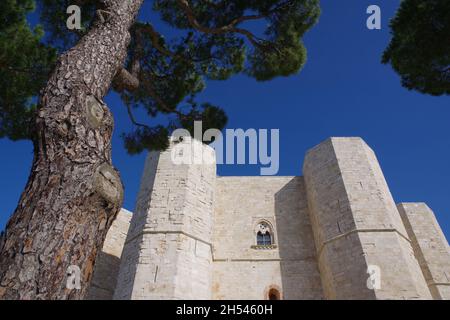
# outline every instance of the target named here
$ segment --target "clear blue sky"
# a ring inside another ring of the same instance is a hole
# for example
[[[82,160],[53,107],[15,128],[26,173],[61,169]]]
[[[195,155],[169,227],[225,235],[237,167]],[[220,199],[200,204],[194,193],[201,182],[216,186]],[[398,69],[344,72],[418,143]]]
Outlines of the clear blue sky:
[[[381,54],[390,39],[388,22],[398,7],[400,0],[322,0],[322,15],[319,22],[305,38],[309,59],[300,75],[275,80],[267,83],[259,83],[244,76],[236,76],[225,82],[211,82],[202,96],[203,99],[224,107],[229,117],[228,128],[280,128],[280,175],[301,175],[302,162],[306,151],[330,136],[360,136],[375,150],[396,202],[425,201],[435,212],[446,235],[450,237],[450,97],[433,97],[409,91],[401,87],[399,78],[389,67],[380,63]],[[15,208],[27,180],[32,159],[32,148],[29,142],[12,142],[0,139],[0,231]],[[132,127],[123,106],[115,94],[109,94],[106,99],[115,116],[116,126],[113,144],[113,161],[121,172],[125,187],[125,208],[133,210],[144,162],[145,155],[131,156],[126,154],[119,136],[121,132],[128,132]],[[382,30],[369,31],[366,27],[366,8],[373,3],[382,8]],[[259,175],[259,166],[220,165],[218,169],[219,175]],[[149,6],[141,13],[148,18]]]

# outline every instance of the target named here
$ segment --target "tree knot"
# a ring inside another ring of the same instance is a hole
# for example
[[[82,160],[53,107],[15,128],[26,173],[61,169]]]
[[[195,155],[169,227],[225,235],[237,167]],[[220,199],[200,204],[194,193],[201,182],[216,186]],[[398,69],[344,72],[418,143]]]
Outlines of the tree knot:
[[[86,101],[86,110],[87,120],[90,126],[94,129],[99,128],[102,123],[105,116],[105,109],[103,105],[98,99],[91,95],[88,95]]]
[[[118,206],[122,204],[123,198],[123,189],[120,177],[116,170],[108,163],[103,163],[96,169],[95,176],[94,186],[96,191],[105,199],[109,202],[113,204]]]

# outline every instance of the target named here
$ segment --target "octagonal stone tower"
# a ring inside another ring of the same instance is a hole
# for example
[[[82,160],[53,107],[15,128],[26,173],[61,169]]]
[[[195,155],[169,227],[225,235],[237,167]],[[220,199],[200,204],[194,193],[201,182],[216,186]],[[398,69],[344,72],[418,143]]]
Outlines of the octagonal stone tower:
[[[308,202],[317,251],[318,261],[324,293],[326,299],[431,299],[430,293],[412,248],[411,243],[375,155],[361,138],[331,138],[309,151],[306,157],[303,170],[307,187]],[[368,283],[369,272],[375,272],[373,279],[380,279],[379,283]]]
[[[415,254],[434,299],[441,299],[450,300],[450,251],[448,243],[440,227],[432,210],[424,203],[401,203],[397,206],[411,240]]]
[[[169,149],[164,152],[151,152],[147,158],[136,206],[122,255],[121,265],[114,299],[211,299],[212,263],[212,252],[211,247],[213,224],[213,203],[216,175],[215,150],[195,140],[186,137],[182,140],[173,140]]]

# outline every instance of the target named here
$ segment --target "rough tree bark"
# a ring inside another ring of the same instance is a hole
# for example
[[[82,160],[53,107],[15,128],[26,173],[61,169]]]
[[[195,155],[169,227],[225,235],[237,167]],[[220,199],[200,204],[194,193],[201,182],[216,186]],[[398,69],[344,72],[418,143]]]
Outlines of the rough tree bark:
[[[105,8],[87,35],[82,38],[78,44],[60,57],[57,65],[40,97],[40,105],[36,122],[38,137],[30,176],[17,208],[7,226],[4,238],[0,243],[0,299],[80,299],[84,297],[89,284],[97,252],[102,246],[106,233],[122,204],[123,190],[118,172],[111,165],[111,137],[113,129],[113,120],[110,112],[102,100],[108,91],[113,79],[120,71],[127,54],[127,48],[130,40],[129,29],[134,22],[143,0],[103,0]],[[69,266],[78,266],[81,271],[81,290],[67,289]]]

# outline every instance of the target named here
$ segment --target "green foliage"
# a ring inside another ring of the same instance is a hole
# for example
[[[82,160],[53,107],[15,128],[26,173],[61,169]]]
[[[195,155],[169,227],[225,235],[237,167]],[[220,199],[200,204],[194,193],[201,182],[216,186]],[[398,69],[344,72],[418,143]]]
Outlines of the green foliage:
[[[38,26],[32,31],[26,21],[26,14],[34,9],[34,0],[1,0],[0,5],[0,138],[6,137],[12,140],[33,139],[33,124],[35,105],[31,103],[31,98],[36,96],[47,80],[49,71],[56,58],[55,50],[44,45],[40,41],[44,34],[42,28]]]
[[[284,1],[276,0],[260,0],[250,1],[246,0],[236,1],[209,1],[200,0],[196,1],[188,1],[200,25],[212,29],[218,26],[227,26],[233,21],[245,16],[256,16],[260,18],[245,20],[249,22],[258,20],[263,27],[257,26],[252,29],[262,29],[263,39],[250,30],[253,36],[249,37],[242,37],[241,33],[237,32],[227,34],[226,43],[238,36],[240,40],[246,38],[249,46],[245,49],[244,44],[234,47],[240,49],[241,63],[246,58],[245,73],[260,81],[270,80],[278,76],[288,76],[299,72],[306,61],[306,50],[301,40],[302,36],[316,23],[320,13],[319,0],[311,0]],[[160,12],[162,19],[175,28],[190,30],[194,29],[186,14],[178,4],[179,0],[155,0],[154,9]],[[236,72],[241,71],[240,68],[236,68]],[[214,39],[218,36],[214,35]]]
[[[141,63],[140,77],[141,85],[137,91],[122,93],[122,100],[131,108],[144,107],[149,115],[154,117],[160,113],[177,115],[167,127],[169,131],[182,126],[192,132],[194,120],[203,120],[203,131],[212,128],[222,129],[227,124],[227,118],[223,110],[208,103],[198,106],[194,97],[205,88],[206,80],[225,80],[235,74],[243,72],[259,81],[270,80],[279,76],[289,76],[300,71],[306,60],[306,51],[301,40],[303,34],[316,23],[320,13],[318,0],[282,1],[278,0],[238,1],[212,1],[198,0],[188,1],[190,12],[177,0],[154,0],[153,9],[160,14],[161,20],[176,30],[177,36],[168,41],[148,24],[137,24],[135,31],[140,37],[134,36],[130,46],[129,67],[132,63],[133,52],[137,52]],[[138,127],[135,132],[125,136],[126,146],[131,153],[143,149],[150,137],[154,137],[155,131]]]
[[[209,103],[196,103],[196,96],[205,89],[208,80],[225,80],[238,73],[244,73],[262,82],[280,76],[289,76],[300,71],[306,60],[306,51],[301,38],[316,22],[320,13],[318,0],[247,0],[225,1],[203,0],[153,0],[153,9],[171,31],[164,35],[157,31],[151,21],[137,21],[130,31],[131,41],[125,66],[128,72],[139,80],[139,87],[126,90],[117,79],[111,88],[118,92],[135,126],[132,132],[123,134],[125,146],[131,155],[147,149],[163,149],[167,147],[167,137],[175,128],[183,127],[191,131],[195,120],[203,120],[203,130],[211,128],[223,129],[227,122],[227,117],[222,109]],[[105,9],[103,0],[39,0],[41,7],[41,21],[49,35],[49,43],[61,52],[74,45],[91,27],[99,9]],[[66,27],[66,9],[71,3],[81,7],[83,29],[78,31],[69,31]],[[134,118],[133,111],[143,107],[150,119],[139,121]],[[166,125],[158,124],[161,114],[169,118]]]
[[[392,39],[382,58],[382,63],[390,63],[395,71],[401,76],[402,85],[408,89],[436,96],[450,93],[450,1],[446,0],[403,0],[395,17],[391,22]]]
[[[130,155],[138,154],[145,150],[163,150],[167,148],[169,144],[168,138],[169,132],[167,128],[161,125],[151,127],[138,127],[134,132],[122,135],[124,142],[125,147]]]
[[[199,109],[195,104],[187,116],[179,118],[179,120],[183,128],[184,128],[190,132],[191,136],[194,136],[194,123],[192,120],[202,122],[202,135],[206,130],[213,129],[222,128],[227,124],[228,119],[224,111],[220,108],[205,102]]]

